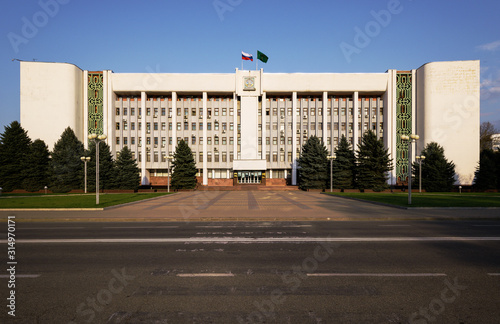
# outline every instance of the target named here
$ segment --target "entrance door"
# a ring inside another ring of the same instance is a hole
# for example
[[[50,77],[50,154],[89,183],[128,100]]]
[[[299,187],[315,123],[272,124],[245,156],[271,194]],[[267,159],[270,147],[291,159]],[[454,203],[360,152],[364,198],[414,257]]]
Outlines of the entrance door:
[[[260,184],[262,180],[262,171],[238,171],[237,177],[238,179],[238,183],[241,184]]]

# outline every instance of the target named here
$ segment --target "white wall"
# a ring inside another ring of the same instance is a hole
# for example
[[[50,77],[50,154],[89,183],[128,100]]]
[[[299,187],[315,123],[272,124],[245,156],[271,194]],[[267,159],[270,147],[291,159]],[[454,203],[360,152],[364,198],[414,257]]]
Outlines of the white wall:
[[[29,137],[33,140],[40,138],[52,149],[55,143],[67,127],[71,127],[79,139],[83,141],[83,71],[74,65],[65,63],[24,62],[20,64],[21,83],[20,88],[20,105],[21,125],[28,133]]]
[[[470,185],[473,181],[475,169],[479,160],[480,95],[480,61],[455,61],[453,62],[436,62],[425,64],[417,70],[417,132],[420,136],[417,153],[429,142],[436,142],[444,148],[447,159],[452,161],[456,164],[457,184]]]

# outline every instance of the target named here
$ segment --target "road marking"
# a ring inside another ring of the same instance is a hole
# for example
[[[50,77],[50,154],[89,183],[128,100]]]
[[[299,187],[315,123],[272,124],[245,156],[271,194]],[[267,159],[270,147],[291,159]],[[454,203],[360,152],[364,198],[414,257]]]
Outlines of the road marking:
[[[40,274],[16,274],[15,277],[18,278],[36,278],[40,277]],[[10,275],[0,275],[1,280],[2,279],[6,278],[10,278]]]
[[[115,226],[113,227],[103,227],[101,228],[108,229],[148,229],[165,228],[179,228],[179,226],[145,226],[135,227],[119,226]]]
[[[233,225],[229,225],[225,226],[221,225],[201,225],[199,226],[195,226],[195,228],[268,228],[272,227],[287,228],[297,228],[308,227],[312,227],[312,225],[286,225],[282,226],[276,225],[247,225],[243,226]]]
[[[500,225],[473,225],[471,226],[478,227],[500,227]]]
[[[381,227],[409,227],[412,225],[378,225]]]
[[[38,230],[61,229],[82,229],[86,227],[25,227],[27,228],[20,227],[20,230]]]
[[[321,237],[262,237],[258,238],[250,237],[187,237],[185,238],[104,238],[87,239],[83,238],[77,239],[20,239],[15,242],[19,244],[28,243],[50,244],[51,243],[224,243],[222,244],[233,243],[304,243],[337,242],[347,243],[351,242],[355,243],[372,242],[392,243],[393,242],[459,242],[482,241],[500,241],[500,237],[385,237],[381,238],[377,237],[347,237],[343,238]],[[0,243],[8,243],[7,240],[0,240]]]
[[[448,276],[443,273],[311,273],[306,275],[309,277],[435,277]]]
[[[500,273],[488,273],[489,276],[500,276]]]
[[[188,273],[184,274],[177,274],[178,277],[234,277],[234,274],[230,273]]]

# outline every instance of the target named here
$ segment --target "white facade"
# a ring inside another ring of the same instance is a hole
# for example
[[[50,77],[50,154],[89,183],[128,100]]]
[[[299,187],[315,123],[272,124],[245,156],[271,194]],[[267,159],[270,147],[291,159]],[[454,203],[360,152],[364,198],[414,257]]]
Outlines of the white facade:
[[[389,70],[385,73],[266,73],[262,70],[217,74],[117,73],[110,71],[83,71],[72,64],[31,62],[21,62],[21,123],[32,138],[41,138],[52,148],[64,129],[70,126],[85,144],[90,132],[101,132],[107,134],[107,141],[114,154],[127,145],[135,155],[141,168],[143,184],[160,184],[167,171],[167,156],[174,152],[176,143],[181,139],[186,139],[194,154],[203,185],[213,185],[218,178],[246,183],[259,183],[265,179],[288,179],[289,184],[297,184],[297,160],[302,146],[310,135],[321,137],[330,153],[344,134],[356,149],[365,130],[372,130],[383,140],[395,163],[390,182],[394,184],[405,180],[408,160],[400,139],[401,134],[418,133],[421,137],[413,151],[418,155],[425,144],[434,140],[444,147],[447,158],[455,163],[458,183],[465,185],[472,183],[474,170],[479,159],[479,61],[429,63],[416,70],[404,71]]]

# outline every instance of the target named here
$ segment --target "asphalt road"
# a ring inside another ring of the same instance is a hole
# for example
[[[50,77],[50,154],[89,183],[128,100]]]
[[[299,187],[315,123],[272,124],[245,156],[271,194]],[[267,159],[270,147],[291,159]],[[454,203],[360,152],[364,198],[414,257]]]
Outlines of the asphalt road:
[[[16,318],[9,316],[7,306],[0,311],[0,322],[5,323],[425,323],[500,323],[500,221],[427,221],[281,222],[261,221],[255,222],[163,222],[154,223],[100,222],[17,222],[15,226],[16,242]],[[8,272],[3,272],[0,281],[1,298],[5,302],[10,295]],[[4,221],[0,227],[0,239],[5,247],[8,229]],[[0,262],[7,266],[7,249],[1,249]]]

